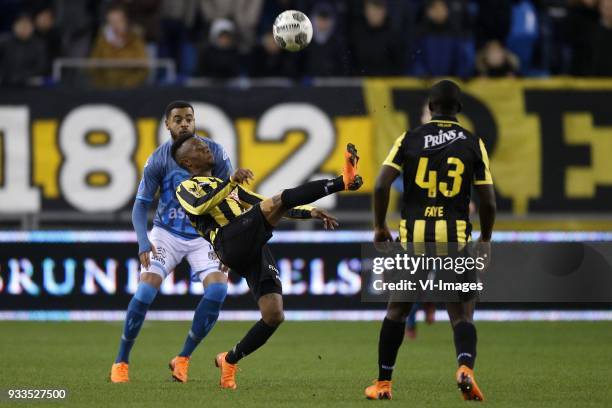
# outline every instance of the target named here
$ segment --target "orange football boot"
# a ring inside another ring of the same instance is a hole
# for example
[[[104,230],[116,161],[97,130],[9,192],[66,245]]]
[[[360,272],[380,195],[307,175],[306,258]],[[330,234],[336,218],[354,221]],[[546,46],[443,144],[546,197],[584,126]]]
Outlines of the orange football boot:
[[[357,190],[362,186],[363,182],[362,178],[357,174],[358,170],[358,164],[359,158],[356,147],[351,143],[349,143],[346,150],[344,154],[345,158],[342,177],[345,186],[345,190],[353,191]]]
[[[392,381],[383,381],[375,380],[372,385],[366,388],[365,391],[366,398],[372,400],[392,400]]]
[[[128,368],[128,364],[124,362],[120,362],[118,363],[114,363],[111,368],[110,377],[111,382],[116,383],[124,383],[129,382]]]
[[[456,373],[456,379],[458,387],[462,393],[463,399],[466,400],[480,401],[484,401],[484,397],[477,384],[475,380],[473,370],[468,367],[462,364],[458,369]]]
[[[216,367],[220,368],[220,387],[227,389],[236,389],[237,385],[235,379],[236,372],[238,368],[238,364],[232,364],[228,363],[225,359],[227,352],[222,352],[224,353],[220,353],[216,356],[215,363]]]
[[[187,382],[190,359],[190,357],[185,357],[177,356],[171,360],[169,364],[169,367],[172,372],[172,376],[175,381],[184,383]]]

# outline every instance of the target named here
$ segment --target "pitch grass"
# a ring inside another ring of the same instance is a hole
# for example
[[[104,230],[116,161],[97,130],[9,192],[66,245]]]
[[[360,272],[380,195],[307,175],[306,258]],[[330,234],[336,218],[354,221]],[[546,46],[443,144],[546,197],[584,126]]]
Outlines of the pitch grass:
[[[132,354],[129,385],[108,383],[108,372],[115,356],[121,329],[120,323],[58,323],[0,322],[0,388],[66,388],[69,393],[68,399],[60,402],[18,402],[14,406],[149,407],[247,407],[358,406],[459,407],[476,404],[462,401],[453,381],[455,366],[451,332],[446,321],[430,326],[420,325],[418,339],[405,341],[399,356],[394,379],[394,400],[390,402],[365,401],[362,390],[377,376],[376,357],[379,322],[286,322],[261,350],[242,361],[238,379],[239,389],[235,391],[221,390],[217,387],[218,371],[212,364],[214,355],[231,347],[251,325],[246,322],[220,322],[193,356],[189,384],[171,383],[167,363],[180,349],[189,326],[189,322],[146,322]],[[612,402],[612,322],[510,323],[479,323],[479,354],[476,373],[480,385],[488,399],[486,407],[610,407]],[[9,405],[2,396],[0,407]]]

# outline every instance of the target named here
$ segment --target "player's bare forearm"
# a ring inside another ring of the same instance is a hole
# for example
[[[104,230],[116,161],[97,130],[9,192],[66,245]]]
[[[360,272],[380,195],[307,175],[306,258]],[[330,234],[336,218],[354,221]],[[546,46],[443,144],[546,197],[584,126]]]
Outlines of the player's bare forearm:
[[[337,218],[329,213],[323,209],[317,208],[312,208],[309,215],[313,218],[322,219],[325,230],[333,230],[340,225],[339,224]]]
[[[490,241],[496,216],[496,202],[495,193],[492,183],[487,185],[480,185],[476,186],[476,191],[479,197],[480,201],[479,215],[481,228],[481,240],[486,242]]]
[[[386,217],[388,206],[390,193],[389,188],[384,188],[376,188],[374,194],[374,224],[375,228],[384,228],[386,225]]]
[[[383,166],[376,181],[374,192],[374,225],[376,229],[381,229],[386,228],[386,218],[389,201],[390,189],[393,182],[399,173],[397,170],[389,166]]]

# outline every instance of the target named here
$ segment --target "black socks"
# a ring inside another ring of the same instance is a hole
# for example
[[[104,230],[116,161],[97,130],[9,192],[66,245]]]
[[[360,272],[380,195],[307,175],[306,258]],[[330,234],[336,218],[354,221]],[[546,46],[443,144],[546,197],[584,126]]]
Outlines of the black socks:
[[[264,344],[272,335],[275,332],[276,328],[268,325],[262,319],[253,325],[253,326],[247,333],[243,339],[231,350],[226,355],[226,361],[231,364],[236,364],[239,360],[255,351]]]
[[[390,381],[398,352],[404,337],[405,321],[397,322],[390,320],[385,317],[382,324],[379,340],[379,381]]]
[[[405,322],[397,322],[384,318],[380,332],[379,343],[379,374],[378,381],[390,381],[391,379],[399,348],[404,338]],[[476,357],[477,333],[473,323],[462,321],[453,328],[458,365],[464,365],[473,370]]]
[[[281,194],[281,198],[284,208],[289,209],[301,205],[309,204],[325,196],[345,190],[342,175],[334,179],[312,181],[291,189],[285,189]]]
[[[454,334],[454,341],[456,350],[458,365],[464,365],[472,369],[474,368],[476,353],[477,335],[475,327],[471,322],[461,321],[453,328]]]

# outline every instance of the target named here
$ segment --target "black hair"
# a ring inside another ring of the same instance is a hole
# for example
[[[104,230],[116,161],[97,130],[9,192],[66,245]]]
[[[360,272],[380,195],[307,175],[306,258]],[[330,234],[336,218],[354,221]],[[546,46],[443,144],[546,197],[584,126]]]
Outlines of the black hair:
[[[174,109],[181,108],[189,108],[193,111],[195,110],[194,109],[192,105],[188,102],[183,100],[174,100],[176,101],[172,101],[169,105],[168,104],[165,110],[165,115],[166,119],[169,119],[171,111]]]
[[[447,114],[451,114],[453,115],[461,111],[462,107],[461,100],[461,91],[458,85],[449,80],[442,80],[433,85],[430,91],[429,98],[429,107],[432,112],[436,111],[438,113]]]
[[[171,156],[180,167],[184,168],[181,164],[176,158],[177,151],[178,151],[185,142],[195,136],[191,134],[186,134],[178,137],[173,143],[171,147]]]

